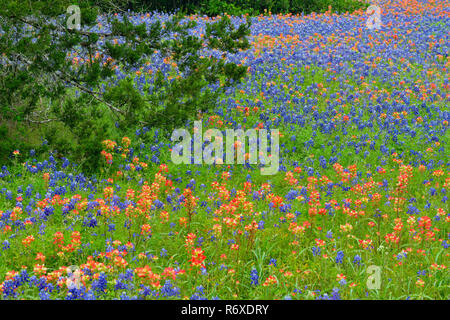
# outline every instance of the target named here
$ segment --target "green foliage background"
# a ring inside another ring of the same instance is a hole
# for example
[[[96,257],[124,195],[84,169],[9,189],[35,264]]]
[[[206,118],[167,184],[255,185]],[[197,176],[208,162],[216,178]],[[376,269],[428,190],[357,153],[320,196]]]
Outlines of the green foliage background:
[[[126,10],[139,11],[161,11],[170,12],[178,10],[188,13],[200,13],[210,15],[218,15],[225,12],[232,15],[248,14],[253,15],[261,14],[267,11],[277,14],[280,13],[307,14],[313,12],[325,12],[331,4],[334,12],[350,12],[369,5],[363,0],[163,0],[159,1],[133,0],[120,0],[115,2],[117,5]],[[103,10],[109,10],[109,8],[104,7]],[[97,0],[91,0],[95,3]]]

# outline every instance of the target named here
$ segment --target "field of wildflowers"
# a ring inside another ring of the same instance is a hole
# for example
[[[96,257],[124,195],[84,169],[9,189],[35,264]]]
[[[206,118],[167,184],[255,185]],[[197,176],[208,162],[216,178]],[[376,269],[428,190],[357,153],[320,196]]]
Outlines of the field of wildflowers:
[[[173,144],[168,137],[151,128],[140,128],[120,141],[104,140],[104,167],[96,176],[85,175],[68,159],[54,155],[44,160],[16,149],[11,164],[0,169],[0,294],[3,299],[449,299],[449,273],[450,217],[448,196],[450,191],[449,112],[449,1],[433,0],[382,1],[381,30],[366,28],[367,13],[363,11],[339,15],[330,12],[305,16],[271,15],[252,17],[252,48],[229,57],[249,67],[249,78],[222,96],[216,113],[201,115],[203,127],[221,129],[278,129],[280,133],[280,164],[278,174],[262,176],[257,164],[174,165],[170,157]],[[168,80],[177,75],[176,64],[157,58],[136,71],[136,85],[147,91],[155,70],[163,69]],[[136,23],[168,19],[168,14],[134,16]],[[192,17],[199,20],[199,26],[191,32],[201,36],[204,23],[212,18]],[[71,53],[74,65],[84,63]],[[116,70],[118,78],[123,77],[122,70]]]

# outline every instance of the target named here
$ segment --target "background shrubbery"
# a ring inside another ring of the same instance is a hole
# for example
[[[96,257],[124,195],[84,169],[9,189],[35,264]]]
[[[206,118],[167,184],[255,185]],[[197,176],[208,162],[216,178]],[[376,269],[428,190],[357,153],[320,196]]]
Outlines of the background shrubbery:
[[[331,4],[333,12],[351,12],[360,8],[367,6],[366,1],[362,0],[166,0],[156,1],[134,0],[129,1],[125,0],[121,1],[115,1],[114,3],[124,9],[135,11],[151,11],[155,10],[168,12],[169,11],[181,10],[187,13],[200,13],[210,15],[219,15],[225,12],[232,15],[237,15],[246,14],[255,15],[270,11],[275,14],[281,13],[306,14],[313,12],[325,12]],[[104,10],[109,10],[109,7],[105,7]]]
[[[235,15],[248,13],[249,14],[259,14],[269,12],[276,14],[280,13],[307,14],[314,12],[326,12],[331,5],[333,12],[351,12],[363,7],[366,5],[364,1],[356,0],[259,0],[234,0],[230,1],[220,0],[209,0],[207,1],[201,1],[200,12],[212,15],[220,14],[224,12]]]

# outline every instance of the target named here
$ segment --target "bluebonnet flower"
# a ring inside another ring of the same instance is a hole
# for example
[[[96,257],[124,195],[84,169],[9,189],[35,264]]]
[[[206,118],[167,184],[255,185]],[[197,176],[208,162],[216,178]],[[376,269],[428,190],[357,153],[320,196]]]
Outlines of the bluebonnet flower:
[[[256,269],[252,269],[251,274],[251,285],[257,286],[259,283],[259,278],[258,271]]]
[[[45,291],[46,290],[42,290],[40,291],[39,292],[39,296],[41,300],[51,300],[51,296],[50,293]]]
[[[265,221],[264,220],[260,220],[258,223],[258,230],[263,230],[264,228]]]
[[[138,297],[132,296],[133,297],[128,296],[126,292],[122,292],[122,294],[120,296],[120,300],[136,300],[137,298]]]
[[[199,237],[196,242],[196,245],[199,247],[201,247],[204,241],[204,238],[203,237]]]
[[[420,270],[417,272],[418,276],[422,276],[421,275],[425,276],[427,272],[426,270]]]
[[[405,252],[401,253],[399,253],[396,257],[397,260],[402,260],[402,259],[407,257],[407,253]]]
[[[107,283],[107,275],[103,272],[102,272],[97,280],[94,280],[92,283],[92,289],[97,292],[102,293],[106,293]]]
[[[355,255],[353,261],[354,264],[360,265],[362,259],[361,258],[359,255]]]
[[[122,279],[118,279],[116,282],[116,284],[114,286],[114,290],[132,290],[134,286],[133,284],[129,284],[122,282]]]
[[[169,297],[173,296],[178,297],[180,296],[180,288],[173,286],[173,285],[170,280],[166,280],[164,284],[160,290],[163,297]]]
[[[3,245],[2,249],[5,250],[9,249],[10,248],[10,244],[8,240],[4,240],[2,244]]]
[[[315,246],[313,247],[312,248],[313,256],[315,256],[320,255],[321,251],[321,248],[317,246],[317,247]]]
[[[337,254],[335,261],[338,264],[342,264],[344,256],[344,255],[343,251],[338,251]]]
[[[76,288],[78,287],[74,286],[70,288],[69,287],[68,292],[65,298],[67,300],[83,300],[85,296],[85,289],[83,286],[80,288]]]
[[[205,298],[204,295],[204,287],[202,286],[197,286],[195,292],[190,298],[190,300],[207,300],[206,296]]]
[[[332,291],[332,300],[340,300],[341,298],[339,293],[339,289],[338,288],[334,288]]]

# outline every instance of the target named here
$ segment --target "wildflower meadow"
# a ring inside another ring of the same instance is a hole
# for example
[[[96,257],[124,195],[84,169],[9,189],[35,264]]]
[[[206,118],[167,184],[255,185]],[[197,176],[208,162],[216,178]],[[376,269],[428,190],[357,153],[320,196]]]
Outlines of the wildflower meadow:
[[[251,16],[228,16],[236,27],[250,19],[249,48],[229,53],[227,60],[246,67],[247,75],[238,83],[224,87],[213,110],[193,115],[201,130],[188,120],[183,128],[188,134],[183,146],[175,148],[181,140],[156,127],[135,124],[125,127],[126,135],[101,140],[100,167],[94,172],[85,172],[82,165],[59,150],[48,147],[46,152],[13,148],[0,171],[0,295],[2,299],[52,300],[175,299],[279,300],[416,299],[446,300],[450,297],[449,254],[450,133],[449,35],[450,2],[442,0],[381,0],[370,3],[380,10],[335,13],[331,10],[307,14],[263,14]],[[120,78],[131,77],[133,86],[143,93],[151,89],[159,70],[167,82],[183,73],[171,59],[156,56],[144,64],[131,69],[116,68],[112,77],[102,85],[106,88]],[[169,20],[171,13],[129,13],[129,18],[136,25]],[[240,130],[247,139],[230,144],[234,148],[212,148],[212,139],[204,138],[208,129],[221,145],[232,130]],[[196,37],[204,36],[206,24],[219,18],[191,14],[184,19],[198,22],[189,32]],[[87,63],[75,52],[66,53],[76,69]],[[173,159],[188,148],[192,151],[180,162]],[[221,56],[217,49],[204,49],[203,55]],[[109,26],[98,17],[98,29],[108,30]],[[37,143],[44,147],[50,143],[43,139]],[[274,170],[263,174],[270,163]],[[252,152],[259,161],[250,161]]]

